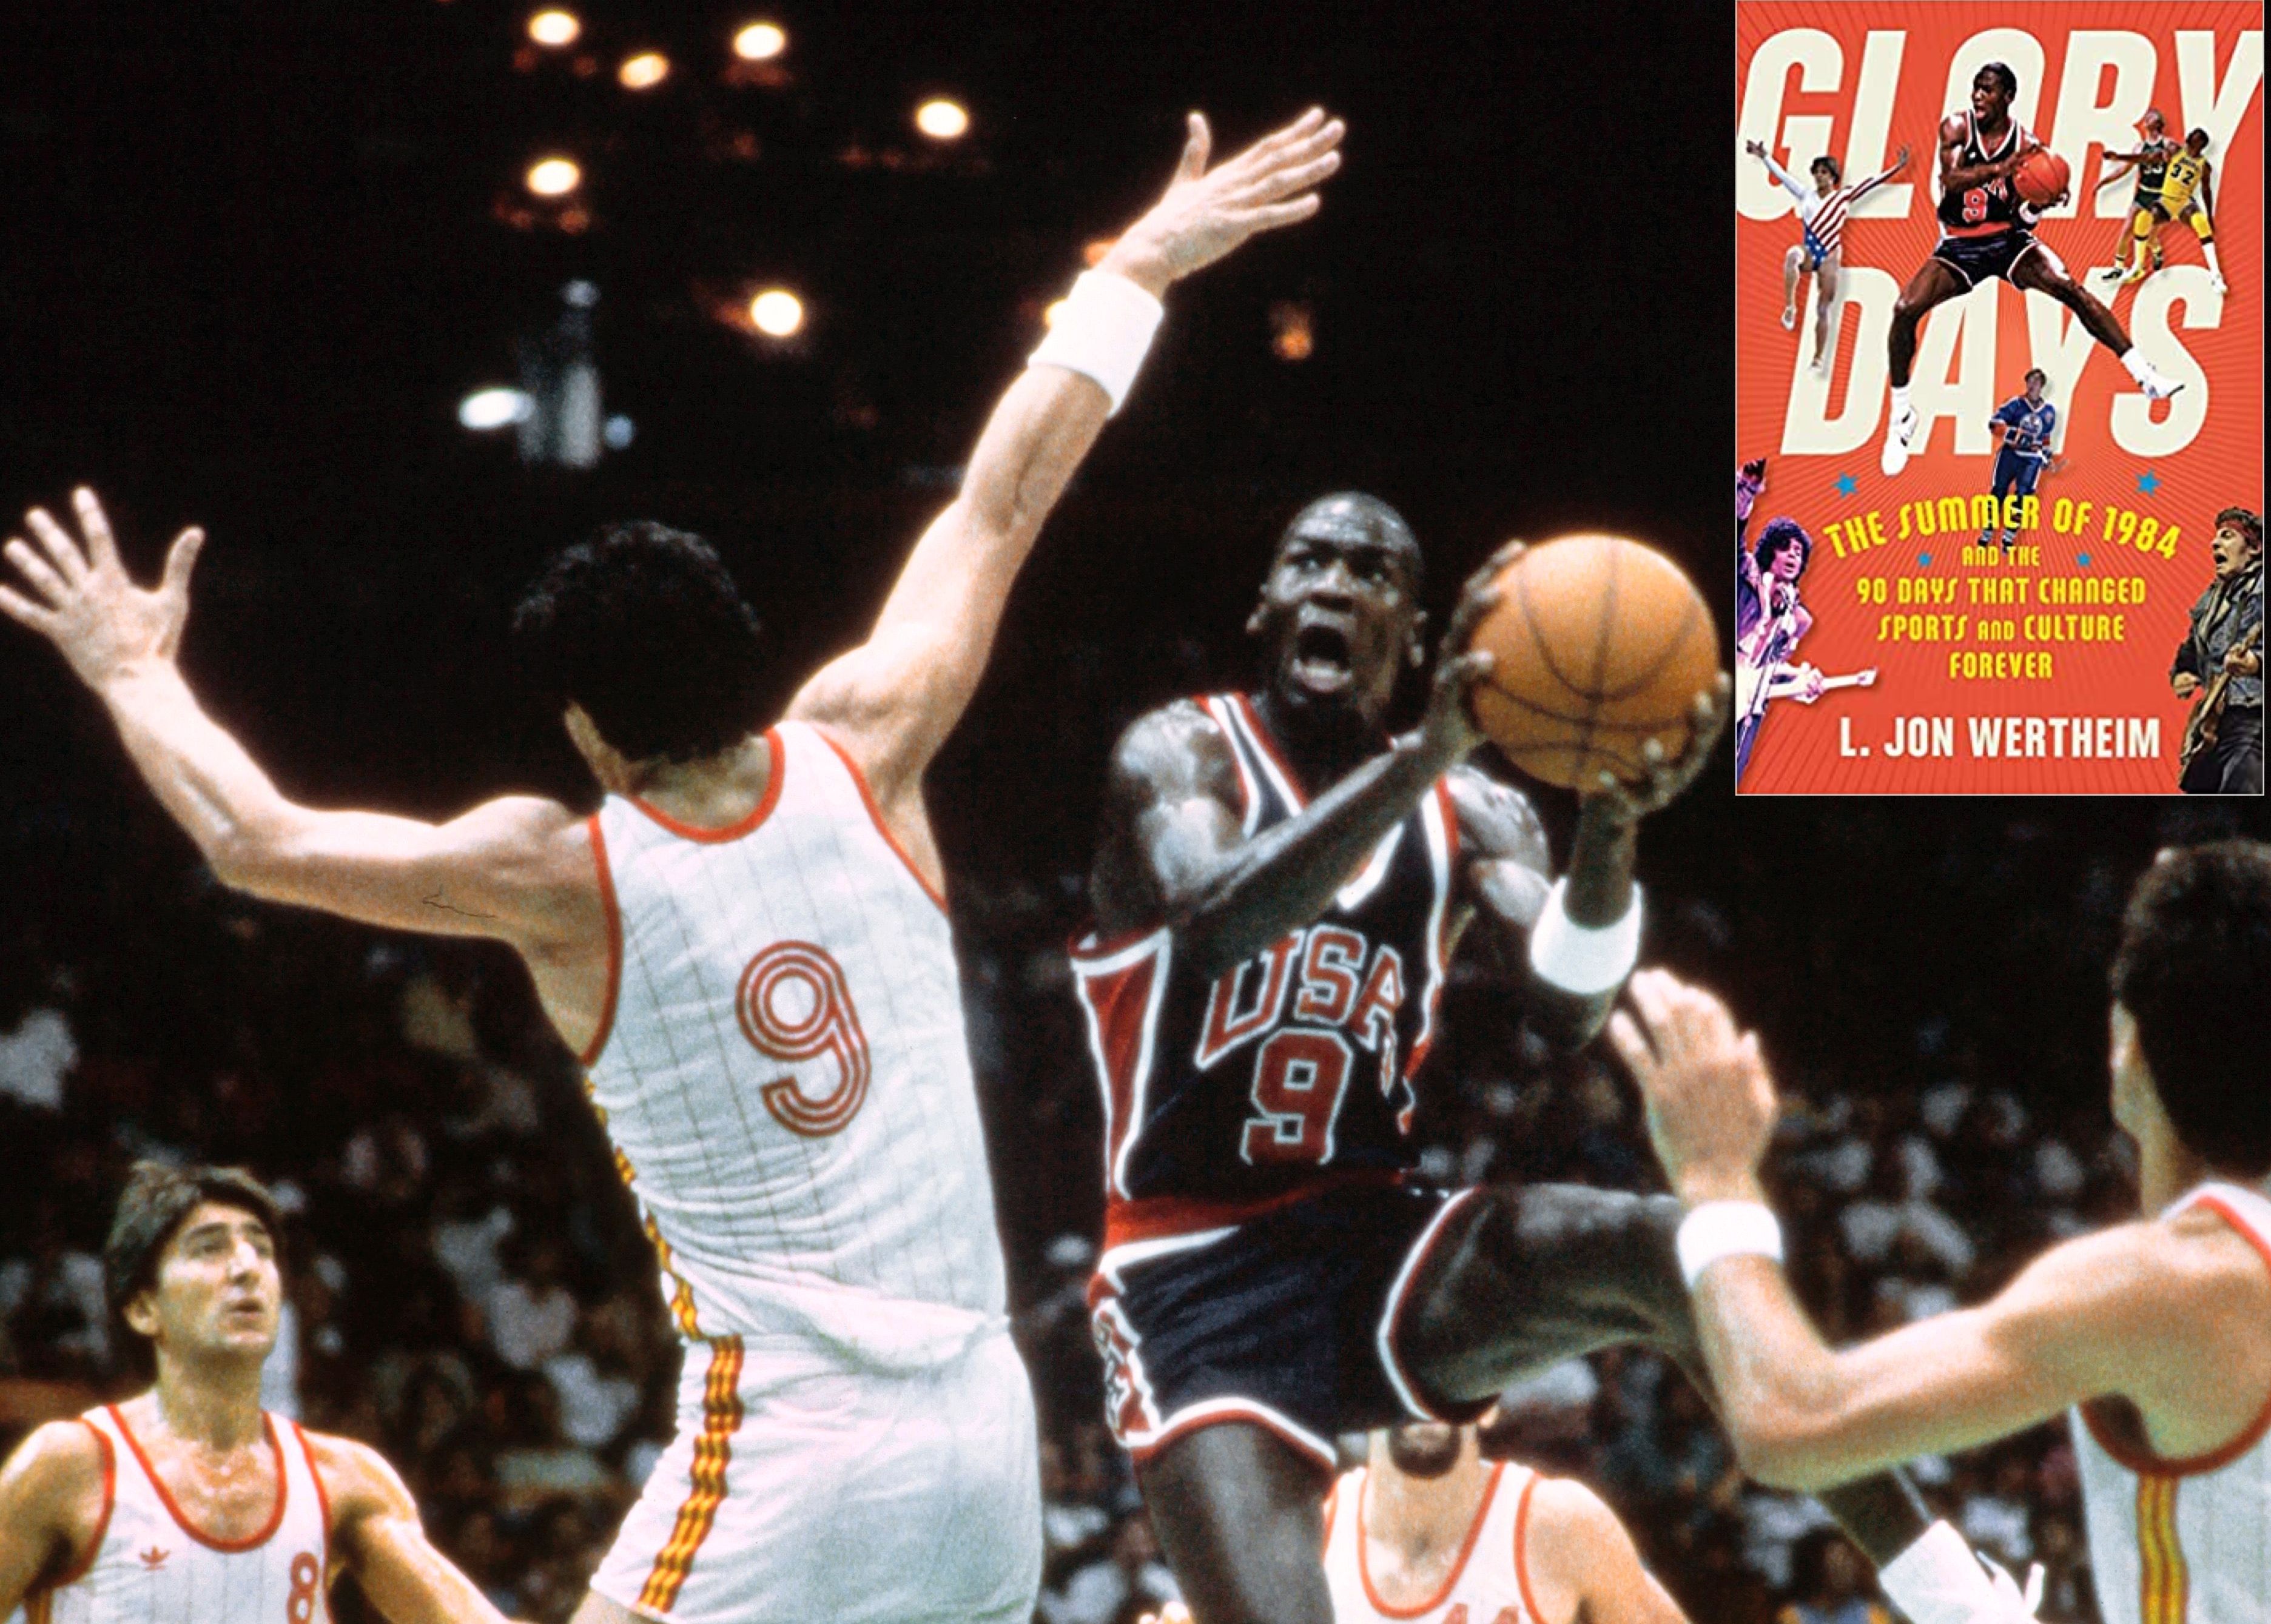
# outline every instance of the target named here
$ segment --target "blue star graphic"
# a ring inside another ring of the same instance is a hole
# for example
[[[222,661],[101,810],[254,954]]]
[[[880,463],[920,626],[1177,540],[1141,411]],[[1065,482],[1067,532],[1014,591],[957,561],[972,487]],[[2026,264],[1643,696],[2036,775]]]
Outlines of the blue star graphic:
[[[1932,562],[1932,555],[1927,552],[1917,556],[1917,563],[1919,567],[1929,567]]]
[[[1858,488],[1858,483],[1850,473],[1840,475],[1834,484],[1841,495],[1852,496]]]
[[[2089,553],[2081,553],[2077,556],[2075,562],[2078,567],[2087,568],[2092,564],[2092,555]]]
[[[2148,471],[2139,476],[2138,480],[2138,488],[2143,493],[2151,494],[2157,489],[2161,482],[2156,474]]]

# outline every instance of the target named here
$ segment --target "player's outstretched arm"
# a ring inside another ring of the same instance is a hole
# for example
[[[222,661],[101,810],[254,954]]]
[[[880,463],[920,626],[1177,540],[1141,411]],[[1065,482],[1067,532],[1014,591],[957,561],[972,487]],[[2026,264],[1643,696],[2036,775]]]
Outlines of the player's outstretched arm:
[[[1046,345],[998,403],[969,462],[961,492],[921,536],[866,642],[824,667],[793,700],[789,716],[830,725],[858,760],[887,810],[919,794],[922,772],[964,713],[982,674],[1012,582],[1068,479],[1098,434],[1113,402],[1096,379],[1051,361]],[[1194,113],[1182,159],[1164,197],[1123,233],[1097,269],[1108,278],[1100,289],[1124,315],[1148,305],[1155,322],[1158,300],[1173,283],[1225,256],[1255,234],[1309,218],[1320,205],[1314,189],[1337,169],[1343,124],[1316,109],[1211,169],[1207,122]]]
[[[1643,1564],[1627,1531],[1607,1505],[1590,1488],[1575,1479],[1538,1478],[1533,1489],[1522,1561],[1540,1624],[1687,1624],[1686,1615]]]
[[[2184,1324],[2181,1273],[2151,1259],[2152,1229],[2134,1224],[2071,1242],[2045,1254],[1988,1304],[1924,1320],[1840,1352],[1827,1346],[1797,1301],[1777,1261],[1739,1247],[1703,1264],[1692,1287],[1704,1353],[1721,1401],[1721,1417],[1748,1473],[1776,1487],[1817,1491],[1918,1457],[1975,1447],[2053,1416],[2074,1403],[2104,1394],[2135,1394],[2153,1347],[2165,1350],[2170,1325]],[[1726,1008],[1709,994],[1653,970],[1633,978],[1633,1013],[1618,1012],[1610,1033],[1645,1096],[1650,1136],[1675,1193],[1690,1205],[1764,1203],[1757,1169],[1770,1137],[1776,1103],[1755,1034],[1739,1034]]]
[[[92,1428],[76,1420],[47,1423],[34,1430],[0,1468],[0,1618],[10,1616],[35,1589],[50,1586],[67,1575],[76,1561],[90,1558],[102,1513],[102,1448]]]
[[[503,1624],[503,1617],[467,1576],[431,1545],[424,1531],[413,1498],[391,1465],[367,1446],[339,1437],[310,1433],[307,1435],[330,1509],[331,1553],[336,1565],[352,1572],[365,1596],[391,1624]]]
[[[385,927],[503,938],[532,952],[580,922],[602,931],[588,844],[566,807],[532,797],[500,798],[442,826],[376,812],[311,809],[287,799],[241,745],[199,706],[175,660],[188,615],[190,574],[205,538],[193,527],[174,541],[157,588],[140,589],[123,569],[108,520],[92,491],[73,493],[84,545],[42,508],[26,515],[33,542],[11,538],[4,552],[15,574],[0,579],[0,612],[50,640],[108,709],[137,768],[225,884],[272,900],[313,907]]]

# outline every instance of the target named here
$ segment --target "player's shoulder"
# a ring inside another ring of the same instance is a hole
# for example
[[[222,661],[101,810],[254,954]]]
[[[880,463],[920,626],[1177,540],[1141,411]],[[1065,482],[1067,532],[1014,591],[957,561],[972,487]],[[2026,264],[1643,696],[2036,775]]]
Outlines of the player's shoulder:
[[[84,1502],[105,1496],[115,1465],[111,1442],[86,1419],[75,1417],[46,1422],[34,1429],[0,1466],[0,1505],[8,1508],[11,1519],[22,1516],[58,1524]]]
[[[2213,1200],[2195,1202],[2151,1225],[2156,1262],[2183,1287],[2223,1302],[2258,1298],[2271,1307],[2271,1256],[2264,1249],[2271,1239],[2245,1227]]]
[[[1583,1548],[1590,1548],[1605,1539],[1616,1541],[1628,1539],[1619,1519],[1601,1496],[1580,1479],[1537,1473],[1530,1488],[1529,1520],[1534,1560],[1538,1539],[1568,1542]]]
[[[1540,1474],[1529,1484],[1527,1514],[1517,1539],[1518,1560],[1525,1577],[1544,1597],[1577,1599],[1624,1587],[1639,1564],[1637,1551],[1626,1527],[1601,1496],[1580,1480]]]
[[[310,1461],[335,1525],[375,1512],[385,1515],[414,1514],[414,1502],[400,1476],[377,1450],[355,1439],[297,1427],[307,1446]]]
[[[1228,735],[1200,699],[1185,697],[1144,713],[1128,725],[1115,742],[1111,757],[1111,777],[1115,792],[1154,793],[1169,789],[1217,788],[1236,773]]]
[[[1952,143],[1964,138],[1969,135],[1970,127],[1967,115],[1960,111],[1951,113],[1943,119],[1940,128],[1940,133],[1943,143]]]
[[[1543,822],[1531,799],[1520,790],[1482,771],[1471,763],[1461,762],[1444,775],[1458,824],[1461,849],[1470,856],[1514,859],[1536,866],[1550,862]]]

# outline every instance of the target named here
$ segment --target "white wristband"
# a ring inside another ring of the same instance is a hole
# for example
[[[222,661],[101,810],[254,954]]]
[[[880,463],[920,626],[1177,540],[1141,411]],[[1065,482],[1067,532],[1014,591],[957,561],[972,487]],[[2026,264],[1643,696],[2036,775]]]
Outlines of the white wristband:
[[[1545,983],[1572,994],[1590,995],[1611,990],[1621,983],[1636,963],[1642,925],[1641,888],[1634,885],[1629,905],[1621,919],[1608,926],[1595,928],[1579,925],[1568,918],[1564,907],[1567,883],[1566,878],[1555,881],[1530,938],[1530,960],[1533,972]]]
[[[1982,1564],[1961,1533],[1945,1520],[1935,1522],[1918,1540],[1883,1566],[1878,1576],[1885,1594],[1913,1624],[1980,1624],[1984,1620],[2001,1620],[2013,1617]]]
[[[1704,1271],[1716,1261],[1730,1256],[1764,1256],[1780,1263],[1783,1255],[1780,1227],[1771,1210],[1761,1205],[1739,1200],[1701,1203],[1686,1215],[1677,1233],[1676,1248],[1684,1279],[1692,1291]]]
[[[1042,342],[1029,358],[1029,366],[1054,365],[1087,376],[1106,390],[1113,413],[1118,411],[1134,381],[1165,312],[1161,301],[1130,280],[1113,272],[1089,271],[1079,276]]]

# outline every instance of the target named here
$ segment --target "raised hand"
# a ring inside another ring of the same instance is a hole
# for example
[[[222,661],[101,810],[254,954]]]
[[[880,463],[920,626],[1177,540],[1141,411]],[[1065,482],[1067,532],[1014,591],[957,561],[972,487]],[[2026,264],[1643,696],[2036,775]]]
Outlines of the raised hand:
[[[1475,629],[1500,600],[1495,583],[1500,575],[1526,550],[1526,544],[1516,539],[1502,545],[1467,579],[1439,649],[1426,710],[1418,727],[1423,743],[1446,767],[1464,758],[1482,743],[1485,737],[1474,721],[1471,701],[1473,689],[1488,677],[1493,661],[1490,652],[1469,648]]]
[[[15,571],[15,582],[0,583],[0,612],[53,641],[83,682],[95,689],[140,662],[174,660],[187,620],[189,577],[205,538],[201,528],[185,529],[170,545],[159,584],[150,590],[137,587],[120,561],[108,522],[93,491],[81,487],[72,493],[85,547],[44,508],[34,508],[26,521],[41,546],[11,537],[1,551]]]
[[[1314,189],[1339,167],[1337,147],[1346,130],[1341,121],[1315,108],[1210,171],[1211,132],[1203,114],[1189,115],[1188,140],[1173,180],[1158,203],[1123,233],[1099,266],[1127,277],[1157,295],[1170,284],[1228,255],[1253,235],[1310,218],[1321,205]]]
[[[1684,983],[1659,969],[1636,972],[1627,986],[1633,1010],[1612,1014],[1608,1029],[1612,1043],[1634,1075],[1645,1101],[1650,1140],[1673,1192],[1690,1202],[1717,1199],[1759,1199],[1757,1169],[1768,1147],[1778,1107],[1756,1033],[1740,1033],[1726,1006],[1709,991]]]
[[[1767,149],[1761,141],[1753,139],[1745,144],[1745,152],[1752,157],[1762,159],[1767,156]]]

